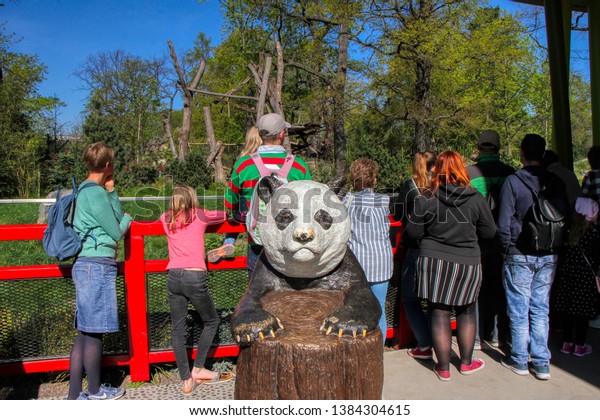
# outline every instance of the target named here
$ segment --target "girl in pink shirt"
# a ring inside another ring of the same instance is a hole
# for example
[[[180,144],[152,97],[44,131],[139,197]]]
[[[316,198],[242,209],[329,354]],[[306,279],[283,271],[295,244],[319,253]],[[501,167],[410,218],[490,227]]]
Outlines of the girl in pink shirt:
[[[169,253],[167,292],[173,333],[172,344],[180,377],[183,381],[183,394],[190,394],[200,383],[214,383],[232,379],[232,373],[220,373],[211,371],[204,368],[208,351],[218,329],[219,318],[206,282],[206,269],[204,245],[204,236],[207,225],[223,223],[227,218],[225,211],[209,211],[198,208],[198,202],[195,190],[188,186],[178,186],[174,188],[169,211],[165,212],[160,218],[167,236]],[[188,302],[192,304],[202,320],[203,328],[198,341],[196,357],[191,372],[187,356],[186,341]]]

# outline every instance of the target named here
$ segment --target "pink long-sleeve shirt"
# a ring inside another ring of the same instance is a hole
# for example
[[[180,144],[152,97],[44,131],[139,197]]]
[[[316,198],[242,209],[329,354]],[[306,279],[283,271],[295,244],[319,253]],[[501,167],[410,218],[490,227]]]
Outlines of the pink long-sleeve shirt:
[[[177,228],[175,231],[171,231],[166,221],[169,212],[166,212],[161,215],[160,219],[168,239],[169,261],[167,269],[175,268],[184,269],[199,269],[206,270],[204,242],[204,234],[208,225],[221,223],[227,220],[227,213],[223,211],[211,211],[198,209],[190,223]]]

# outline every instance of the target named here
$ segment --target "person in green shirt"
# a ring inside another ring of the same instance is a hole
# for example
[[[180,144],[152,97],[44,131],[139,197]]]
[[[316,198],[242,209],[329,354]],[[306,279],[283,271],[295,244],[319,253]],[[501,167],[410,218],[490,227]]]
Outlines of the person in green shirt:
[[[114,166],[114,150],[103,143],[93,143],[86,148],[83,157],[89,172],[88,178],[80,185],[91,183],[96,184],[81,191],[77,196],[73,227],[83,241],[82,250],[77,257],[72,269],[72,276],[76,293],[76,310],[75,323],[78,333],[70,354],[70,381],[67,399],[94,400],[107,400],[120,398],[124,393],[124,389],[101,384],[100,377],[103,342],[103,334],[118,331],[117,295],[116,290],[117,265],[116,261],[117,243],[128,230],[131,222],[130,216],[123,213],[115,190],[113,174]],[[84,372],[87,376],[88,386],[86,391],[82,390]]]
[[[477,332],[475,346],[476,350],[481,350],[482,341],[487,341],[493,347],[497,348],[509,340],[509,321],[506,312],[506,299],[502,282],[502,247],[497,236],[492,239],[479,239],[481,256],[483,280],[476,308],[478,314],[477,319]],[[500,136],[495,130],[483,130],[477,141],[478,156],[475,165],[467,166],[467,171],[472,186],[480,192],[486,200],[497,225],[500,197],[500,193],[506,177],[514,173],[514,168],[500,161]]]

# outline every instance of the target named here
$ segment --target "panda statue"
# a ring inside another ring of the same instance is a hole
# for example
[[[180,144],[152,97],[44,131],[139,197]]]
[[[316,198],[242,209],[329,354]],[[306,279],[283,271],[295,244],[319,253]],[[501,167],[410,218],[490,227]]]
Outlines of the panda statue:
[[[312,181],[294,181],[283,185],[277,178],[268,176],[261,179],[257,188],[258,197],[266,203],[266,211],[258,222],[261,241],[264,247],[247,289],[233,313],[230,324],[232,335],[240,345],[246,346],[265,337],[274,336],[279,329],[284,328],[280,320],[264,309],[260,299],[271,291],[289,291],[314,289],[343,292],[343,305],[325,317],[321,327],[321,334],[331,334],[360,337],[376,329],[381,315],[381,308],[369,286],[364,273],[355,256],[347,245],[350,235],[350,223],[347,208],[326,185]]]

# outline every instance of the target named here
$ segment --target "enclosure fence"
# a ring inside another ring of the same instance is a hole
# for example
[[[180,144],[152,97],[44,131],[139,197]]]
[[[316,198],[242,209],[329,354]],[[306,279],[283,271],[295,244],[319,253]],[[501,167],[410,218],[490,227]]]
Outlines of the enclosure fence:
[[[0,375],[11,375],[69,370],[69,350],[77,333],[73,325],[75,310],[75,291],[71,276],[72,264],[47,264],[31,266],[0,266]],[[125,255],[123,261],[118,263],[117,291],[120,329],[119,333],[105,335],[103,365],[128,367],[132,381],[149,381],[151,364],[172,363],[175,359],[171,346],[171,326],[166,292],[167,272],[167,260],[145,260],[145,237],[165,234],[162,225],[159,221],[133,222],[124,240]],[[224,259],[215,264],[207,263],[207,281],[221,320],[219,329],[209,353],[210,359],[238,356],[238,348],[229,331],[229,319],[248,284],[245,255]],[[387,327],[386,335],[399,348],[412,340],[412,334],[402,313],[399,282],[402,254],[400,243],[401,229],[400,223],[393,220],[390,236],[396,262],[386,301]],[[39,241],[40,247],[46,225],[40,224],[23,225],[0,225],[0,241]],[[201,331],[201,322],[189,322],[188,354],[191,359],[195,357],[194,345]],[[207,233],[240,233],[245,231],[244,225],[225,223],[208,227]],[[196,314],[190,305],[187,317],[193,320]]]

